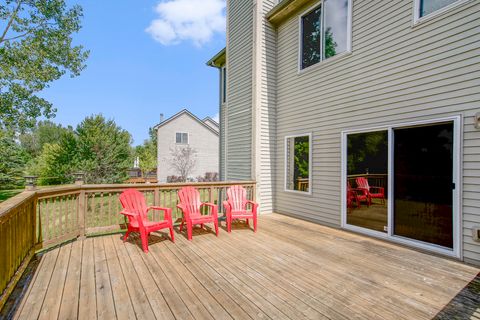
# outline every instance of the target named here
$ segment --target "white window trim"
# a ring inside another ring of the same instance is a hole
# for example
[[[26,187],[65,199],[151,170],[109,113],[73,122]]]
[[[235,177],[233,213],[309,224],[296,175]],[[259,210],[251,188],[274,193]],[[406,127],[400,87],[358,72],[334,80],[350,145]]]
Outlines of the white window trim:
[[[325,11],[323,5],[324,0],[322,0],[317,2],[299,15],[298,18],[298,59],[297,57],[298,62],[297,69],[299,74],[301,74],[312,69],[317,66],[322,65],[329,62],[335,61],[341,58],[348,56],[352,53],[352,21],[353,9],[352,0],[348,0],[347,24],[347,47],[345,51],[334,56],[326,59],[321,58],[319,62],[305,68],[302,68],[302,57],[303,37],[303,33],[302,18],[313,10],[320,5],[322,6],[321,14],[322,20],[321,28],[323,28],[323,24]],[[324,40],[322,35],[320,46],[322,57],[323,55],[323,44]],[[321,31],[323,35],[323,30],[321,30]]]
[[[455,2],[431,13],[425,16],[421,17],[420,16],[420,11],[421,3],[420,5],[421,0],[414,0],[413,15],[413,21],[414,21],[413,25],[415,26],[424,22],[429,21],[435,18],[455,9],[458,7],[467,3],[475,1],[476,0],[458,0]]]
[[[359,129],[347,130],[342,131],[341,136],[341,219],[341,227],[345,229],[375,237],[385,239],[397,243],[463,260],[463,243],[462,196],[463,182],[461,173],[462,171],[462,149],[461,142],[463,141],[462,130],[462,116],[455,116],[400,123],[394,123],[383,126],[372,127]],[[456,186],[454,193],[452,207],[453,211],[453,249],[450,249],[418,240],[407,238],[393,234],[393,181],[392,177],[393,165],[393,150],[392,146],[393,138],[393,129],[419,125],[439,123],[453,121],[454,125],[454,136],[453,179]],[[347,174],[346,170],[347,160],[347,135],[354,133],[381,131],[382,130],[388,130],[388,145],[389,158],[388,171],[389,175],[388,180],[388,232],[386,233],[352,225],[347,224],[347,219],[346,196]]]
[[[313,165],[312,167],[313,152],[312,133],[303,133],[301,134],[289,135],[284,137],[284,191],[286,192],[298,194],[303,195],[312,195],[312,177],[313,173],[312,171]],[[309,176],[308,178],[309,188],[308,192],[296,190],[287,189],[287,168],[288,164],[287,153],[287,140],[290,138],[303,137],[308,136],[309,140]]]
[[[175,132],[175,135],[174,140],[175,144],[180,145],[188,145],[190,140],[190,136],[188,132]],[[178,133],[183,134],[187,134],[187,143],[177,143],[176,136]]]

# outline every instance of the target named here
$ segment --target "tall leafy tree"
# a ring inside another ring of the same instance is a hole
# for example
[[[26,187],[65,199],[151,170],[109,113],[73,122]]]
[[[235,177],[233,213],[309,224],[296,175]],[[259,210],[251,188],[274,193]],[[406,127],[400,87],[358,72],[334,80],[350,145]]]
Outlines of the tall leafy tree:
[[[101,115],[94,115],[87,118],[79,124],[76,130],[77,140],[77,148],[78,164],[82,170],[86,172],[86,178],[88,183],[116,183],[123,182],[128,176],[127,171],[131,164],[131,149],[130,145],[132,141],[130,133],[115,124],[114,120],[107,120]]]
[[[72,132],[74,128],[68,127],[66,128],[59,124],[56,124],[50,121],[46,120],[47,121],[40,121],[36,126],[21,134],[20,134],[19,138],[21,145],[29,155],[33,158],[38,156],[42,151],[44,145],[48,143],[51,144],[55,143],[59,143],[67,132]]]
[[[156,145],[153,141],[149,139],[150,140],[145,140],[144,144],[136,147],[135,150],[135,157],[139,159],[139,167],[142,173],[142,177],[147,177],[148,174],[157,168],[157,158]]]
[[[7,0],[0,3],[0,127],[20,129],[34,126],[36,118],[43,116],[48,118],[54,115],[56,110],[50,102],[38,96],[37,93],[44,89],[53,81],[68,73],[73,77],[79,75],[84,68],[88,53],[83,47],[73,45],[72,35],[80,30],[81,26],[80,20],[83,14],[80,6],[67,7],[65,0]]]

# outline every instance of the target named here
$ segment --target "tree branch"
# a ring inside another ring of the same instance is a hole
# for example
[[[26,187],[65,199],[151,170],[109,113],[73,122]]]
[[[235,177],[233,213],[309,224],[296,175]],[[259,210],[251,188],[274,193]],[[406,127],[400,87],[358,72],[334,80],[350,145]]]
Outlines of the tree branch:
[[[13,22],[21,6],[22,2],[22,0],[19,0],[17,4],[17,6],[13,12],[7,25],[0,38],[0,43],[4,42],[5,37]]]

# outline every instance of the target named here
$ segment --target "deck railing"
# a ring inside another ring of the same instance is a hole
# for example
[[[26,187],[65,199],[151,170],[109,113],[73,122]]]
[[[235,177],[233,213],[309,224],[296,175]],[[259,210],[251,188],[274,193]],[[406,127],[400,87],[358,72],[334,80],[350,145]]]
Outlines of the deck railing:
[[[173,219],[178,222],[181,217],[181,211],[176,208],[177,202],[177,191],[183,186],[192,185],[198,189],[203,202],[210,202],[218,204],[219,213],[223,212],[222,203],[226,196],[226,189],[233,185],[243,185],[247,190],[248,199],[255,200],[255,181],[243,181],[241,182],[216,182],[165,184],[123,184],[101,185],[74,185],[26,191],[0,204],[0,310],[16,284],[35,251],[59,244],[76,238],[119,231],[125,229],[125,218],[119,214],[122,207],[118,198],[122,191],[133,188],[142,192],[145,196],[147,205],[152,205],[172,208]],[[150,218],[159,220],[161,212],[152,212]]]

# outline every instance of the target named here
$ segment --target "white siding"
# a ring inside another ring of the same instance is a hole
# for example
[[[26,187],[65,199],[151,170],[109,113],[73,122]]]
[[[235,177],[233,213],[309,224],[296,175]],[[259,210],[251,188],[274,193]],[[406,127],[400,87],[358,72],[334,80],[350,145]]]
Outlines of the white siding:
[[[324,62],[298,74],[298,16],[290,18],[278,28],[277,38],[276,155],[276,184],[275,207],[276,211],[335,226],[340,226],[341,160],[341,131],[407,121],[458,115],[463,116],[463,252],[465,261],[480,263],[480,244],[472,241],[471,226],[480,224],[480,130],[473,127],[473,116],[480,108],[480,1],[471,1],[429,21],[413,26],[413,0],[355,0],[353,7],[353,53],[340,59]],[[305,132],[313,132],[313,168],[312,197],[283,192],[284,176],[284,149],[283,142],[285,136]]]
[[[253,42],[253,0],[228,0],[227,5],[227,103],[226,121],[227,127],[226,142],[226,180],[250,180],[252,177],[252,76]]]
[[[218,134],[216,134],[188,114],[184,113],[171,121],[159,127],[157,132],[158,142],[158,162],[157,177],[159,182],[163,183],[167,181],[167,177],[171,175],[179,175],[179,173],[174,171],[171,166],[172,161],[171,150],[177,146],[175,139],[176,132],[187,132],[189,135],[189,145],[196,150],[196,165],[191,175],[192,179],[203,175],[207,172],[218,172],[219,168],[219,139]]]

